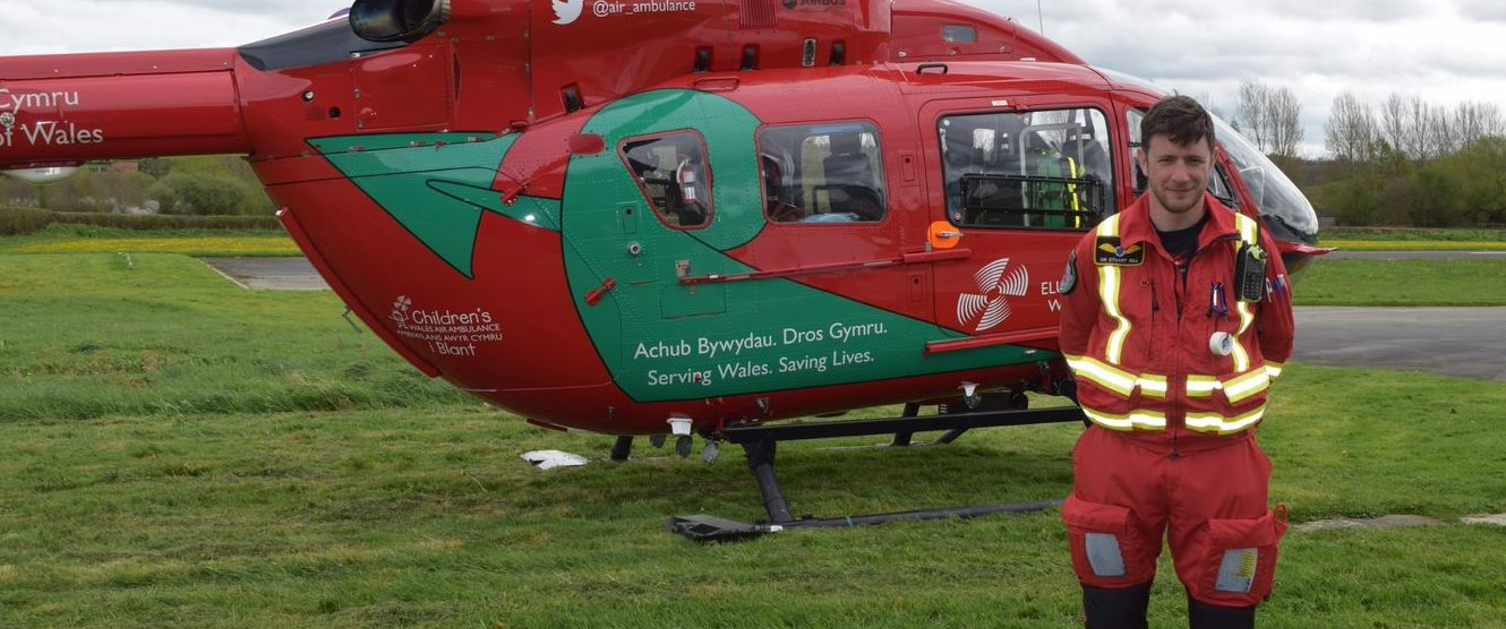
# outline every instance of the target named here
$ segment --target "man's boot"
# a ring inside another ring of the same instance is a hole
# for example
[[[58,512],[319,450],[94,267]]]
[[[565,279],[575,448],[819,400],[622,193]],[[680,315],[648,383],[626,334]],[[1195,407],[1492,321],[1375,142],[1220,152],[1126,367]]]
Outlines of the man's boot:
[[[1255,625],[1255,606],[1239,608],[1210,605],[1188,598],[1189,625],[1190,629],[1253,629]]]
[[[1147,584],[1125,588],[1107,589],[1083,585],[1083,606],[1087,629],[1147,629],[1146,617],[1151,588],[1151,584]]]

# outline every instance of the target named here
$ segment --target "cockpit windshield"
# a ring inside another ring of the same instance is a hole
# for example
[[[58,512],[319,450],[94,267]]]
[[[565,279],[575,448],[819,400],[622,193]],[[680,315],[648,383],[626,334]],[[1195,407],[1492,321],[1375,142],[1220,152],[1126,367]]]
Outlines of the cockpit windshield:
[[[249,65],[258,70],[271,71],[313,66],[349,59],[366,54],[403,47],[409,44],[400,40],[376,42],[361,38],[353,28],[350,20],[338,15],[320,24],[282,35],[240,46],[238,51]]]
[[[1289,234],[1275,234],[1285,240],[1299,240],[1315,245],[1318,228],[1317,217],[1312,205],[1292,181],[1272,162],[1252,144],[1231,126],[1214,116],[1217,138],[1236,167],[1269,228],[1275,230],[1289,231]]]
[[[1215,115],[1216,136],[1240,173],[1267,225],[1279,239],[1317,244],[1318,220],[1311,204],[1293,182],[1259,150],[1231,126],[1221,120]],[[1114,82],[1137,87],[1150,93],[1170,95],[1164,88],[1134,76],[1107,69],[1093,68]],[[1132,141],[1138,142],[1138,111],[1130,116]],[[1232,192],[1218,189],[1223,182],[1213,178],[1210,191],[1221,197]]]

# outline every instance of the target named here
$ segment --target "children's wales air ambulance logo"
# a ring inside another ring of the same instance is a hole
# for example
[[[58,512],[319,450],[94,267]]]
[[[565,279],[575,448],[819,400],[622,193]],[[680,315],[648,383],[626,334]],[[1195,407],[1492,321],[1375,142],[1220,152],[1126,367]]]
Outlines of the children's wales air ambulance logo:
[[[957,310],[959,323],[978,332],[989,330],[1003,323],[1012,313],[1008,298],[1023,298],[1028,293],[1029,277],[1028,267],[1017,265],[1011,268],[1010,259],[1006,258],[995,261],[980,269],[974,277],[980,293],[964,293],[959,296]]]
[[[412,305],[412,299],[406,296],[399,296],[394,301],[390,317],[399,327],[403,327],[408,318],[408,313]]]

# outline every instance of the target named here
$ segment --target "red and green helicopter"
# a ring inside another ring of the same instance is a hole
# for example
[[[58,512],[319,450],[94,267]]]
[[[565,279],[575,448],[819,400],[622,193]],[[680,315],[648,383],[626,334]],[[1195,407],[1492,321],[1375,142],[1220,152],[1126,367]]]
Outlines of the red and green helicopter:
[[[1140,116],[1165,90],[1097,67],[1012,20],[946,0],[357,0],[347,13],[312,27],[234,49],[0,57],[0,169],[33,174],[96,159],[198,154],[245,154],[281,211],[281,220],[316,269],[358,317],[416,368],[541,426],[631,436],[701,434],[714,442],[770,421],[889,404],[981,402],[994,395],[1018,411],[1027,392],[1070,393],[1069,375],[1056,347],[1057,285],[1069,248],[1100,220],[1131,204],[1141,185],[1132,157]],[[1318,252],[1316,214],[1295,186],[1234,130],[1221,123],[1212,192],[1269,228],[1294,271]],[[880,424],[893,432],[1063,419],[1063,415],[1004,420],[984,419]],[[729,440],[747,445],[772,465],[773,445],[767,435]]]

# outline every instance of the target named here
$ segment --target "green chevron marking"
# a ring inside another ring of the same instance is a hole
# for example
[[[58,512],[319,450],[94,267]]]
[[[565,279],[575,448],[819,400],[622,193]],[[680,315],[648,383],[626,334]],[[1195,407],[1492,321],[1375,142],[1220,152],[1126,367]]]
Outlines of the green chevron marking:
[[[519,196],[511,206],[502,202],[502,193],[492,188],[503,159],[519,136],[509,135],[476,142],[474,135],[454,134],[402,134],[324,138],[309,142],[418,240],[463,276],[473,278],[473,260],[482,213],[488,211],[545,229],[560,231],[560,208],[557,201]]]

